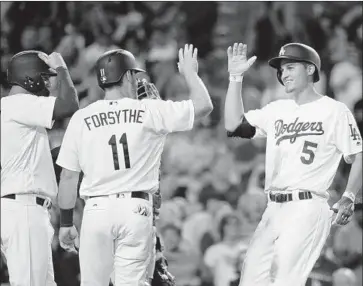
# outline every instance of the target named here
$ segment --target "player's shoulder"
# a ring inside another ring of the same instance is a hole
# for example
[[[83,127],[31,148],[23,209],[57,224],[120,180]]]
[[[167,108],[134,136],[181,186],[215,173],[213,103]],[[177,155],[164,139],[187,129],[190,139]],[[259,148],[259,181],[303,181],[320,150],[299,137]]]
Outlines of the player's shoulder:
[[[265,105],[264,108],[267,109],[279,110],[283,110],[287,108],[287,109],[295,104],[293,100],[291,99],[277,99],[279,100],[272,101]]]
[[[322,108],[331,110],[339,113],[342,112],[350,112],[350,111],[346,104],[335,99],[327,96],[324,96],[322,102],[321,100]]]
[[[141,101],[143,105],[144,103],[145,108],[161,108],[176,105],[180,105],[187,104],[191,103],[191,100],[174,101],[170,100],[154,99],[142,99]]]
[[[10,104],[14,102],[20,102],[25,99],[36,99],[37,97],[36,95],[24,93],[18,93],[16,94],[8,95],[1,98],[1,103]]]
[[[25,107],[26,108],[29,102],[38,100],[38,96],[30,94],[22,93],[19,93],[10,95],[1,98],[1,110],[3,110],[17,108],[17,109]]]

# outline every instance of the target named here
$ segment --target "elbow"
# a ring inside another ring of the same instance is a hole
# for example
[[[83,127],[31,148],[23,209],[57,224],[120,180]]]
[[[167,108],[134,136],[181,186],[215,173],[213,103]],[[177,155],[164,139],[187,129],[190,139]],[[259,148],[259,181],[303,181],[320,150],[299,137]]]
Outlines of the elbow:
[[[206,105],[205,104],[204,110],[205,116],[207,116],[212,112],[214,108],[213,104],[211,100],[210,99]]]
[[[240,126],[243,121],[244,117],[244,115],[236,117],[237,116],[233,116],[229,113],[225,111],[224,120],[224,126],[226,131],[229,132],[233,132]]]
[[[195,117],[202,118],[208,116],[213,110],[213,105],[211,101],[205,103],[198,105],[199,104],[194,104],[195,108]]]
[[[241,124],[242,120],[240,121],[230,121],[226,119],[225,120],[225,124],[224,122],[225,130],[228,132],[233,132],[237,129],[240,124]]]

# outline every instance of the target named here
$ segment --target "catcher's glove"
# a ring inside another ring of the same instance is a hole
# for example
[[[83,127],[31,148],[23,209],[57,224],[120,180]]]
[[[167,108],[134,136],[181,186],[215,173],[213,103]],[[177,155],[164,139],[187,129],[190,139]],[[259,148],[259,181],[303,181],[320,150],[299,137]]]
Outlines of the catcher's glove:
[[[152,286],[176,286],[174,276],[168,272],[167,267],[167,263],[166,259],[163,256],[157,260],[155,266],[154,275],[152,281]]]

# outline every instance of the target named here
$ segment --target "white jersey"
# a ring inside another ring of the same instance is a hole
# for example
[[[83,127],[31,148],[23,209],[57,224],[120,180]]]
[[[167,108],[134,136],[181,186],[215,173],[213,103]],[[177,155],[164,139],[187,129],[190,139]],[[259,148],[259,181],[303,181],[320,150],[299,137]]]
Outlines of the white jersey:
[[[45,128],[51,129],[53,124],[52,118],[56,97],[44,97],[27,94],[17,94],[1,98],[1,197],[8,194],[29,193],[36,193],[44,195],[52,199],[56,198],[57,192],[57,186],[47,132]]]
[[[308,190],[321,196],[328,197],[327,191],[333,180],[343,155],[348,164],[350,155],[362,152],[362,139],[354,117],[347,107],[342,103],[323,95],[319,100],[298,106],[293,100],[279,100],[266,105],[263,109],[249,111],[245,115],[246,120],[252,125],[256,127],[255,137],[267,137],[265,177],[265,190],[281,189],[286,190]]]
[[[79,172],[83,171],[84,175],[80,189],[80,197],[115,194],[121,192],[140,191],[152,193],[159,188],[159,175],[160,161],[167,133],[178,131],[184,131],[192,129],[194,121],[194,107],[191,100],[177,102],[147,99],[141,101],[135,99],[125,98],[117,100],[100,100],[83,109],[78,110],[71,119],[66,131],[57,160],[57,164],[66,169]]]

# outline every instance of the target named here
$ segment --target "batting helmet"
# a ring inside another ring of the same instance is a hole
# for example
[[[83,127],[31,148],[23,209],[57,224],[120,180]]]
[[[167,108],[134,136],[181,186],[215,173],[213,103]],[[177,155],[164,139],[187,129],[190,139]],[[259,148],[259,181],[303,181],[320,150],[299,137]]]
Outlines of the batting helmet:
[[[55,72],[51,71],[48,65],[42,60],[37,55],[43,52],[33,50],[29,50],[18,53],[11,58],[8,66],[7,73],[7,79],[10,85],[18,85],[29,91],[33,93],[38,93],[42,91],[46,88],[44,80],[41,75],[55,76],[57,75]]]
[[[313,75],[313,82],[319,81],[320,77],[319,75],[321,67],[321,62],[320,58],[318,54],[314,49],[309,46],[299,43],[290,43],[285,45],[280,49],[279,56],[269,60],[269,65],[277,70],[277,77],[280,83],[283,85],[281,78],[282,73],[280,69],[281,65],[281,61],[285,59],[291,60],[295,62],[303,62],[313,64],[315,67],[315,71]]]
[[[145,72],[144,70],[137,67],[136,61],[134,56],[128,51],[121,49],[105,52],[97,61],[96,64],[96,68],[97,78],[99,86],[103,89],[111,85],[119,82],[126,71],[131,70],[138,72]]]

